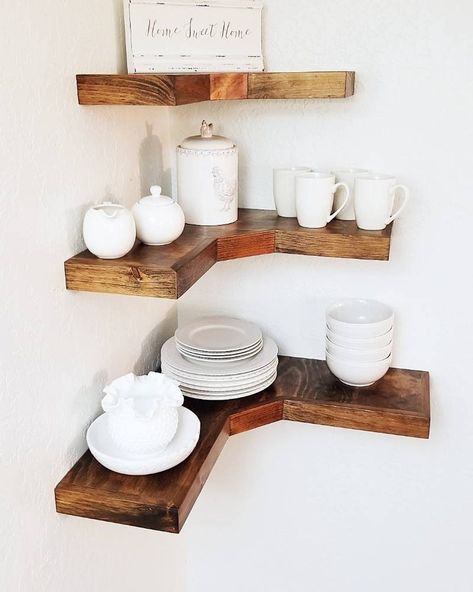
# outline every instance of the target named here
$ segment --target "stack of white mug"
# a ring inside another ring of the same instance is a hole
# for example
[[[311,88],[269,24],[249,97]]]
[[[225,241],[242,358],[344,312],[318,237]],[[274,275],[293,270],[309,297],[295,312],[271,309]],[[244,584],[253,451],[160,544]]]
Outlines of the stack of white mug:
[[[401,214],[409,198],[409,190],[403,185],[397,184],[395,176],[375,173],[361,169],[349,168],[326,171],[302,167],[274,168],[273,179],[273,188],[277,214],[282,217],[297,218],[300,226],[308,228],[323,228],[335,218],[342,220],[355,220],[359,228],[365,230],[382,230]],[[404,197],[399,208],[393,213],[394,203],[398,192],[402,192]]]

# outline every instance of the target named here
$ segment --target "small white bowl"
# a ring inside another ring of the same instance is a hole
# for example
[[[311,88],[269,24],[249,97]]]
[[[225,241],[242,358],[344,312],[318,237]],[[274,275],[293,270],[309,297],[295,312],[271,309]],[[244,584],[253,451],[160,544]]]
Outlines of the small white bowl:
[[[351,363],[334,357],[327,353],[326,358],[327,364],[331,372],[342,382],[347,385],[357,387],[363,387],[370,386],[383,377],[387,372],[390,366],[392,359],[392,355],[385,360],[374,362],[365,362]]]
[[[149,475],[169,470],[184,461],[194,450],[198,442],[200,434],[200,421],[194,413],[181,406],[178,410],[179,418],[179,425],[176,435],[168,446],[163,452],[155,454],[141,455],[126,453],[110,439],[106,423],[106,414],[101,415],[92,423],[87,432],[87,443],[92,454],[97,461],[109,470],[126,475]]]
[[[383,335],[393,326],[394,318],[394,312],[388,305],[374,300],[360,299],[345,299],[329,307],[326,314],[327,324],[332,331],[340,335],[348,337],[363,338],[367,337],[371,338]]]
[[[327,326],[327,337],[333,344],[355,350],[370,350],[384,347],[392,343],[393,339],[393,328],[383,335],[377,337],[367,338],[352,338],[341,335],[332,331]]]
[[[392,354],[392,342],[386,346],[381,348],[365,350],[345,348],[334,344],[328,339],[326,341],[326,351],[331,355],[339,359],[349,362],[375,362],[384,360]]]

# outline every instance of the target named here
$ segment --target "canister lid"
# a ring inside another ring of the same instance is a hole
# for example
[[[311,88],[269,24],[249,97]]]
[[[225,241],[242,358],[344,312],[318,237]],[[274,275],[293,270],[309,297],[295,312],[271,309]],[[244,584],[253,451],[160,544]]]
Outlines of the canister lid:
[[[209,124],[205,121],[203,121],[201,126],[200,135],[188,137],[181,143],[180,147],[185,149],[198,150],[227,150],[235,147],[235,144],[230,140],[222,136],[213,135],[213,124]]]

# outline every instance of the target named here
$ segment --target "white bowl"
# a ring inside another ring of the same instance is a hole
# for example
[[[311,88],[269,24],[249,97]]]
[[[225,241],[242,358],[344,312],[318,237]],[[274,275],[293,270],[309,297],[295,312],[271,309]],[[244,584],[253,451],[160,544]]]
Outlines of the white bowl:
[[[357,362],[359,363],[348,362],[334,357],[327,353],[326,356],[327,364],[331,372],[342,382],[350,386],[359,387],[365,387],[373,384],[384,376],[388,370],[392,360],[392,355],[385,360],[374,362]]]
[[[92,454],[98,462],[111,471],[127,475],[149,475],[169,470],[184,461],[194,450],[198,442],[200,434],[200,421],[196,415],[182,406],[178,409],[179,419],[179,426],[175,436],[167,448],[160,453],[148,455],[138,455],[124,452],[110,439],[106,423],[106,414],[101,415],[92,423],[87,432],[87,443]]]
[[[370,338],[354,338],[341,335],[332,331],[327,326],[327,338],[333,344],[355,350],[372,350],[387,346],[393,342],[393,328],[383,335]]]
[[[358,349],[350,349],[333,344],[330,340],[326,339],[326,351],[331,355],[339,359],[351,362],[375,362],[384,360],[392,354],[392,342],[386,346],[381,348],[365,350]]]
[[[374,300],[360,299],[345,299],[329,307],[326,314],[327,324],[332,331],[343,336],[359,338],[380,336],[386,333],[393,326],[394,318],[394,312],[388,305]]]

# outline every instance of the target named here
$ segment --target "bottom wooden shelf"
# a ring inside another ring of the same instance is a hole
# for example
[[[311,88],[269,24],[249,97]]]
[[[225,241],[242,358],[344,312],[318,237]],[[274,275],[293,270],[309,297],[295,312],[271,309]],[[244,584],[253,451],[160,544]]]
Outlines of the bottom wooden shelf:
[[[281,357],[278,378],[274,385],[257,395],[236,401],[218,402],[199,401],[186,399],[186,406],[196,412],[202,423],[200,440],[194,452],[184,463],[164,473],[142,477],[123,476],[105,469],[87,452],[56,487],[56,509],[61,513],[175,533],[180,531],[228,437],[252,429],[284,419],[317,424],[423,438],[429,438],[430,412],[429,373],[420,371],[391,369],[383,379],[371,387],[361,389],[344,386],[329,371],[324,361],[297,358]]]

